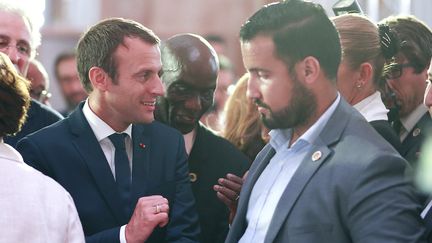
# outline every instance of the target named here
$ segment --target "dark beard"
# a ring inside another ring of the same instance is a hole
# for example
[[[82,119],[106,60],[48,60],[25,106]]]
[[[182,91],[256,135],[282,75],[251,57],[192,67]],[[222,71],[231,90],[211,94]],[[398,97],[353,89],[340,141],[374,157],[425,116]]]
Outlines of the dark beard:
[[[316,99],[313,93],[300,83],[296,77],[293,78],[294,85],[291,93],[292,97],[286,107],[282,110],[277,112],[273,112],[267,105],[258,100],[256,101],[257,105],[261,106],[268,109],[270,111],[270,115],[268,116],[261,115],[261,118],[265,126],[271,129],[281,129],[294,128],[306,124],[314,113],[315,113],[317,108]]]

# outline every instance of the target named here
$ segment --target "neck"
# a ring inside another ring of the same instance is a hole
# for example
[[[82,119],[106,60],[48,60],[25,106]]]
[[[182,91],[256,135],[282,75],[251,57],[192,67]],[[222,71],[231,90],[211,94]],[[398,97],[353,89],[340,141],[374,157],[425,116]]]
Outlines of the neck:
[[[336,100],[337,96],[337,91],[334,89],[335,90],[331,91],[325,95],[317,95],[315,96],[317,100],[317,108],[315,112],[303,123],[293,128],[292,138],[291,139],[289,143],[289,146],[296,142],[298,138],[299,138],[312,126],[333,103]]]
[[[183,135],[185,142],[185,148],[188,155],[190,154],[190,152],[192,149],[196,136],[196,129],[193,129],[191,132]]]

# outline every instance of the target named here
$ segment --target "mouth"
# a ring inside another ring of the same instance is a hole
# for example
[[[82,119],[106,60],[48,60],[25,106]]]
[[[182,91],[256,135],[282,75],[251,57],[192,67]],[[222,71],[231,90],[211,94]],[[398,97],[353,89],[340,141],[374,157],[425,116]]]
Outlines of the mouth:
[[[144,102],[140,102],[145,106],[155,106],[156,105],[156,101],[147,102],[149,101],[146,102],[145,100]]]
[[[192,124],[196,123],[197,119],[196,116],[183,114],[179,114],[176,116],[176,120],[179,122],[186,124]]]

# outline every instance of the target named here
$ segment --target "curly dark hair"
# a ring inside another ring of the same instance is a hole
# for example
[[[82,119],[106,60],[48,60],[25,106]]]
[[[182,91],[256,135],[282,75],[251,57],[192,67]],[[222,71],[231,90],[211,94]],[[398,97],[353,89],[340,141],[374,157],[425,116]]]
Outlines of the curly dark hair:
[[[30,82],[18,74],[10,60],[4,53],[0,53],[0,137],[3,137],[7,135],[13,135],[19,131],[24,123],[26,118],[27,112],[29,108],[31,99],[29,93]]]

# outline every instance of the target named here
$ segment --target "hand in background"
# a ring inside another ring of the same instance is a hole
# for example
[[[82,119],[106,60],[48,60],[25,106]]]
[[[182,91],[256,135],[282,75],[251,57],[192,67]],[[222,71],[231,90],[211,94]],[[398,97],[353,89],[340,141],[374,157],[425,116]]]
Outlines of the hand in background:
[[[218,179],[219,185],[214,185],[214,189],[217,193],[217,197],[228,207],[230,211],[229,221],[230,225],[236,213],[238,200],[240,196],[240,192],[244,181],[246,177],[248,172],[246,172],[243,178],[237,176],[233,174],[227,174],[225,178]]]

